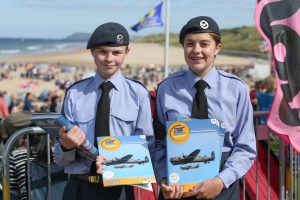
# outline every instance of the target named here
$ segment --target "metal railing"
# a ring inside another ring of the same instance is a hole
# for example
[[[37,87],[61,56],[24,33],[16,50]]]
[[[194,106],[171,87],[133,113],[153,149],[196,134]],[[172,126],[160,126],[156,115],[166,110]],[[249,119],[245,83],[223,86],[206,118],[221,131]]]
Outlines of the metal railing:
[[[299,174],[299,156],[300,154],[294,150],[292,146],[284,141],[282,138],[275,134],[273,134],[272,130],[267,127],[267,125],[259,125],[259,118],[263,117],[268,115],[268,112],[254,112],[255,125],[256,137],[257,145],[259,141],[263,140],[267,142],[267,200],[271,199],[271,185],[270,181],[271,173],[271,167],[270,163],[271,157],[271,149],[270,138],[277,139],[278,144],[279,148],[278,152],[279,170],[279,191],[277,191],[279,194],[279,199],[282,200],[286,199],[291,200],[296,200],[300,199],[300,192],[299,185],[300,181]],[[259,162],[259,154],[257,154],[255,165],[256,170],[256,192],[255,190],[256,200],[260,199],[259,198],[259,193],[263,190],[259,186],[259,172],[258,168]],[[243,189],[244,193],[243,196],[246,200],[246,195],[245,193],[247,189]],[[287,167],[286,164],[288,161],[290,164],[290,168]],[[244,180],[242,186],[246,188]],[[289,178],[286,177],[287,174]],[[286,157],[290,157],[287,159]]]
[[[9,157],[13,146],[18,139],[26,135],[27,135],[27,141],[30,141],[29,140],[29,135],[42,134],[47,134],[47,144],[50,144],[49,134],[48,134],[40,128],[38,127],[28,127],[30,128],[25,128],[18,131],[11,135],[8,139],[4,147],[3,152],[2,162],[3,168],[2,179],[3,199],[4,200],[10,200],[10,190],[9,169]],[[50,165],[50,145],[47,145],[48,149],[47,152],[48,170],[48,197],[46,198],[50,199],[51,179],[51,173],[49,165]],[[31,189],[30,181],[29,180],[28,182],[28,193],[30,194]],[[30,179],[30,171],[31,170],[27,170],[27,176],[28,180]],[[27,151],[27,160],[29,160],[29,151]],[[27,162],[27,168],[29,169],[30,165],[30,162]],[[29,143],[27,142],[27,149],[29,149]],[[31,199],[31,195],[30,195],[29,196],[29,200]]]

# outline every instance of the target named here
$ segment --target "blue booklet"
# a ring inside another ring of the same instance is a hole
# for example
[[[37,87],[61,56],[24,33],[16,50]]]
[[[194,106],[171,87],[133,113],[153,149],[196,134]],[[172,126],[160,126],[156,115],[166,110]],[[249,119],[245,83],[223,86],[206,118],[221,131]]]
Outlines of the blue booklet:
[[[145,135],[141,135],[137,136],[126,136],[104,137],[99,137],[97,138],[99,154],[101,154],[105,156],[107,160],[102,173],[104,186],[129,185],[139,186],[143,188],[147,189],[146,186],[156,182],[152,165],[151,158],[149,153],[148,146]]]
[[[217,120],[215,119],[203,119],[179,118],[175,121],[167,121],[167,127],[167,184],[172,185],[180,185],[184,188],[184,192],[188,191],[192,186],[204,180],[215,177],[219,172],[222,151],[225,131],[225,125]]]
[[[58,136],[60,128],[65,127],[66,127],[67,131],[71,130],[73,126],[64,116],[59,113],[49,112],[45,113],[32,113],[31,120],[31,122],[37,126],[38,126],[46,132],[53,135]],[[87,140],[85,140],[85,141],[81,146],[76,148],[77,153],[83,158],[93,161],[95,160],[98,155],[98,151],[96,147]]]

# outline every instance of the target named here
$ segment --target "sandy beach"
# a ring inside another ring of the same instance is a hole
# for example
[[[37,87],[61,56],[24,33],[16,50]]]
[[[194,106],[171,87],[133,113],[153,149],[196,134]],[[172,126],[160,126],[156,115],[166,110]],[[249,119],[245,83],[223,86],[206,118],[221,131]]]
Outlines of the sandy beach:
[[[0,63],[35,63],[58,64],[56,63],[73,65],[85,70],[87,73],[94,70],[94,65],[92,56],[90,55],[90,51],[85,49],[78,49],[68,52],[59,52],[43,54],[36,54],[11,57],[0,57]],[[132,67],[160,67],[164,65],[164,47],[158,44],[146,43],[132,43],[130,46],[130,52],[124,66],[128,64]],[[8,79],[4,79],[0,81],[0,90],[5,90],[9,95],[12,94],[22,93],[30,91],[37,96],[45,89],[60,91],[56,85],[54,80],[48,82],[42,81],[44,80],[33,79],[34,83],[32,88],[25,88],[20,85],[32,80],[29,79],[21,78],[20,73],[20,69],[16,72],[10,72]],[[235,57],[222,55],[218,55],[214,63],[218,66],[228,65],[243,66],[247,66],[251,65],[250,60],[246,58]],[[185,66],[185,63],[182,48],[176,47],[170,47],[169,52],[169,67]],[[80,72],[74,70],[69,74],[65,74],[57,75],[56,78],[62,80],[66,77],[70,78]]]
[[[90,51],[85,49],[79,49],[69,52],[62,52],[43,54],[38,54],[14,57],[0,58],[0,62],[29,62],[52,63],[61,63],[75,65],[79,66],[82,65],[88,65],[93,66],[93,60],[90,54]],[[131,43],[130,46],[130,52],[124,64],[128,64],[133,67],[138,66],[148,67],[149,66],[164,66],[164,47],[158,44],[146,43]],[[224,65],[236,65],[247,66],[251,64],[249,60],[250,59],[237,57],[221,55],[218,55],[216,61],[215,59],[215,64],[219,66]],[[184,57],[182,48],[176,47],[169,47],[169,66],[181,66],[185,65]]]

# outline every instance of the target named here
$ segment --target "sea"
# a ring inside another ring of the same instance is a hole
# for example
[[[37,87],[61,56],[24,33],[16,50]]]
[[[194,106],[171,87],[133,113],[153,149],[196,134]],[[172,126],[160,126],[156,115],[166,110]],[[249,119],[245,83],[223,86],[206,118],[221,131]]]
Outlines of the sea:
[[[62,39],[36,39],[14,38],[0,38],[0,57],[13,57],[23,55],[37,54],[41,54],[55,52],[66,52],[81,48],[85,48],[86,46],[87,41],[68,40]]]

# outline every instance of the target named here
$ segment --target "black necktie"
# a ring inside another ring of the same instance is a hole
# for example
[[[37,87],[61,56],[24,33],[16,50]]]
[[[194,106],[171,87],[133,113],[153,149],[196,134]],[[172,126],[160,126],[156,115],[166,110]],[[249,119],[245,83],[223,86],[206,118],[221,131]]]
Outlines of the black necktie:
[[[102,83],[100,87],[102,91],[102,93],[100,99],[98,103],[96,114],[95,125],[95,142],[94,142],[97,148],[97,142],[96,138],[100,136],[108,136],[110,135],[109,124],[110,104],[109,93],[112,88],[113,88],[113,84],[111,82],[107,81],[107,82]]]
[[[113,88],[113,84],[111,82],[107,81],[107,82],[102,83],[100,87],[102,91],[102,92],[97,108],[95,122],[95,131],[94,140],[94,144],[98,149],[97,138],[97,137],[102,136],[108,136],[110,135],[109,124],[110,104],[109,93],[112,88]],[[96,167],[95,162],[93,162],[90,168],[90,176],[96,176]]]
[[[204,91],[207,86],[207,83],[203,80],[199,80],[195,85],[195,86],[197,90],[196,94],[193,100],[192,110],[192,114],[191,116],[192,118],[203,119],[208,119],[208,108],[207,99],[205,94]]]

